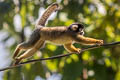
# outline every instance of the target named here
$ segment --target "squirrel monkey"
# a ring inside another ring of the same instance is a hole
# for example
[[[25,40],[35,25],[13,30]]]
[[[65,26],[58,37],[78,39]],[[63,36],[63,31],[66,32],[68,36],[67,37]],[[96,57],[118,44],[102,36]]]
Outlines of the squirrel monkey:
[[[53,4],[46,9],[45,13],[44,13],[36,26],[35,30],[34,30],[29,39],[27,42],[25,42],[18,44],[18,45],[15,50],[14,53],[13,58],[17,61],[15,61],[14,65],[17,65],[21,60],[32,56],[38,49],[42,47],[45,42],[47,41],[54,42],[52,43],[63,45],[66,50],[71,53],[80,53],[82,49],[74,47],[73,44],[73,43],[77,43],[91,45],[97,44],[95,45],[101,45],[103,44],[103,40],[99,40],[91,38],[85,37],[83,36],[84,32],[83,29],[84,31],[84,26],[82,24],[74,23],[67,27],[65,26],[49,27],[44,27],[45,23],[47,19],[50,15],[53,12],[57,10],[58,10],[58,5],[59,4],[55,3]],[[27,50],[26,52],[21,55],[17,57],[18,54],[20,50],[21,50],[23,49]]]

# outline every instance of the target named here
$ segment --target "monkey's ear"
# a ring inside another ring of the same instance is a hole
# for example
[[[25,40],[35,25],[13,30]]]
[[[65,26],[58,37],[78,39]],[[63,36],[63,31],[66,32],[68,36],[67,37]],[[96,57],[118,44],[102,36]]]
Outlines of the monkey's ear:
[[[77,31],[78,27],[78,25],[71,25],[71,30],[76,31]]]

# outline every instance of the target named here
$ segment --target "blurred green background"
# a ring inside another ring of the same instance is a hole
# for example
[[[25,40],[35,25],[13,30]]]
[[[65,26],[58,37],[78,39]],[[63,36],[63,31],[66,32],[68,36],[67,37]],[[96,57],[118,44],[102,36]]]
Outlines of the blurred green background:
[[[83,23],[85,24],[85,36],[91,37],[93,38],[102,39],[107,43],[113,42],[120,41],[120,0],[0,0],[0,69],[10,65],[12,62],[12,56],[16,46],[21,42],[22,42],[28,39],[31,33],[34,28],[34,26],[38,19],[44,11],[51,3],[56,2],[60,4],[62,8],[63,9],[51,15],[48,22],[45,26],[68,26],[74,22]],[[2,72],[0,72],[0,80],[120,80],[120,46],[116,44],[116,46],[104,48],[100,48],[88,51],[86,51],[80,56],[75,54],[70,56],[52,60],[38,62],[33,64],[27,64],[21,67],[17,68],[16,68]],[[46,43],[45,47],[41,49],[31,58],[30,59],[36,59],[49,57],[61,54],[65,54],[68,52],[62,47],[64,46],[57,46],[55,45],[50,43]],[[87,46],[84,46],[79,44],[75,44],[76,47],[81,47],[83,48]],[[25,61],[30,60],[26,59]]]

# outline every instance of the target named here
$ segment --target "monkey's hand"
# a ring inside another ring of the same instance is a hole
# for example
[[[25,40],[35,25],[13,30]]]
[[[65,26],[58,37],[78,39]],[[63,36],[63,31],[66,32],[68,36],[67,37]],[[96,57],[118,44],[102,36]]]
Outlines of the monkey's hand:
[[[103,40],[97,40],[96,43],[96,45],[100,45],[99,46],[104,44]]]
[[[80,54],[81,53],[81,49],[79,48],[77,48],[77,54]]]

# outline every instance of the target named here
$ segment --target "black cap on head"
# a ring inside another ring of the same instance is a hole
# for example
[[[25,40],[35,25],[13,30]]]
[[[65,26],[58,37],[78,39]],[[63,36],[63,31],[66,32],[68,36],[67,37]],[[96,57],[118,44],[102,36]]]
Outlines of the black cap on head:
[[[76,23],[74,23],[70,25],[69,28],[71,30],[77,32],[79,32],[79,29],[84,29],[84,25],[82,24]]]
[[[79,23],[74,23],[70,25],[78,25],[79,28],[84,28],[84,25]]]

